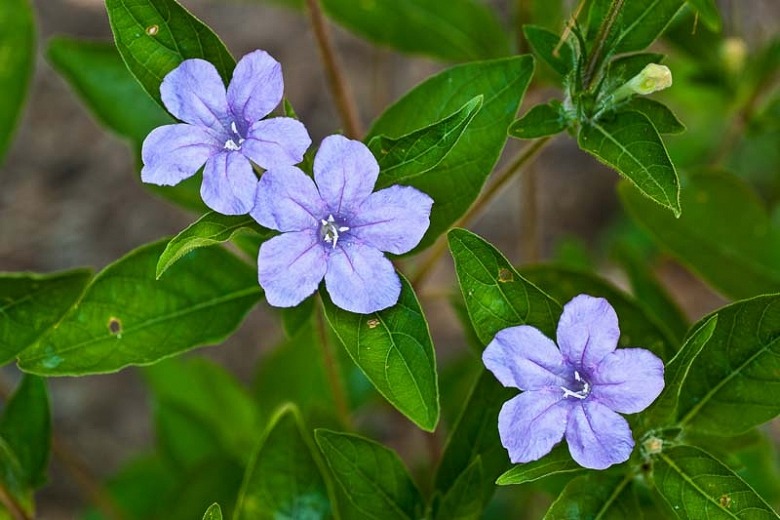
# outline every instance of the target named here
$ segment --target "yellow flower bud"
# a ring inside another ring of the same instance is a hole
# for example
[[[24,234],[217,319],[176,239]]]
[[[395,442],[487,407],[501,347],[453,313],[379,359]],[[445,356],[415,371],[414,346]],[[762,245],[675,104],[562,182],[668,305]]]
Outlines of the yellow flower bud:
[[[736,74],[742,71],[747,54],[747,47],[745,42],[741,38],[735,37],[730,37],[723,41],[720,51],[722,61],[726,69],[729,73]]]

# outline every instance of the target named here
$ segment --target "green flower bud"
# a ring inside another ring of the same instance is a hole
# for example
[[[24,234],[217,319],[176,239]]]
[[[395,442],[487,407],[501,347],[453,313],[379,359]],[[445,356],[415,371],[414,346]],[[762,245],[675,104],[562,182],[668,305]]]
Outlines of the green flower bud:
[[[670,70],[667,66],[651,63],[646,66],[642,71],[625,84],[634,93],[642,95],[647,95],[660,90],[670,87],[672,84],[672,75]]]

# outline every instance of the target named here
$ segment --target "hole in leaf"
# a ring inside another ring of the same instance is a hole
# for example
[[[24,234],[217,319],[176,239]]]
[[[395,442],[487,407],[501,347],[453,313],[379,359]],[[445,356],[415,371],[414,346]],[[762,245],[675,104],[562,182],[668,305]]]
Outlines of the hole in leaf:
[[[107,326],[109,331],[113,335],[120,336],[122,329],[122,325],[121,321],[117,318],[111,317],[108,322]]]
[[[367,324],[370,329],[374,329],[375,328],[379,325],[380,321],[378,319],[372,318],[374,319],[369,319],[367,322]]]
[[[514,279],[513,273],[509,269],[501,268],[498,273],[498,281],[501,283],[505,283],[513,281]]]
[[[155,24],[148,27],[147,27],[145,31],[147,35],[151,36],[155,36],[158,34],[159,30],[159,26]]]

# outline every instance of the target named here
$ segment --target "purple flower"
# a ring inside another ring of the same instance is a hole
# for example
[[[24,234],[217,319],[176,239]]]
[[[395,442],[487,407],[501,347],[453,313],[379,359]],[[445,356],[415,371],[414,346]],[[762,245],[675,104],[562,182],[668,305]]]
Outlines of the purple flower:
[[[258,50],[246,55],[238,62],[227,90],[215,67],[202,59],[187,59],[165,76],[160,88],[162,100],[171,114],[185,123],[162,126],[152,131],[144,141],[142,151],[143,168],[140,176],[144,182],[160,185],[174,185],[196,173],[205,164],[201,193],[204,202],[215,211],[227,215],[246,214],[253,208],[258,180],[250,161],[265,169],[295,164],[301,161],[311,141],[305,127],[295,119],[283,117],[262,120],[282,101],[283,81],[280,64],[265,52]]]
[[[363,143],[335,134],[324,139],[314,159],[314,181],[295,166],[284,166],[271,169],[262,175],[252,216],[259,224],[284,233],[263,243],[258,255],[258,278],[269,304],[280,307],[294,307],[315,291],[323,278],[333,303],[346,310],[358,313],[371,313],[394,305],[400,296],[401,284],[392,264],[382,253],[402,254],[409,251],[418,244],[428,227],[433,199],[412,187],[394,186],[372,193],[379,171],[377,161]]]
[[[499,331],[483,353],[483,360],[486,366],[504,386],[520,388],[523,392],[504,404],[499,415],[499,431],[502,443],[514,463],[531,462],[547,454],[565,435],[572,458],[582,466],[594,469],[603,469],[628,459],[635,445],[626,419],[616,413],[636,413],[645,409],[657,398],[664,386],[662,361],[649,351],[639,348],[616,348],[620,334],[616,312],[605,299],[580,294],[565,305],[557,329],[558,346],[532,326],[512,327]]]

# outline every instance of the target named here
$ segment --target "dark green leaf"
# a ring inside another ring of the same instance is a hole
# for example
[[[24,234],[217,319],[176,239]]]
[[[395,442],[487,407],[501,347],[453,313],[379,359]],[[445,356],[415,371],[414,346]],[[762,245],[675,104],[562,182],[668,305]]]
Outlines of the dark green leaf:
[[[279,411],[270,423],[268,429],[255,450],[245,475],[243,484],[236,506],[235,520],[257,520],[286,518],[311,520],[331,518],[328,491],[319,466],[314,458],[310,444],[304,436],[303,429],[298,411],[293,406],[287,406]]]
[[[201,249],[179,261],[165,279],[155,280],[155,267],[167,241],[163,240],[137,249],[106,268],[91,282],[79,303],[62,320],[57,327],[44,335],[36,345],[24,351],[19,359],[19,367],[26,371],[43,375],[77,375],[112,372],[129,365],[146,365],[200,345],[219,343],[231,333],[261,296],[254,269],[221,248]]]
[[[651,121],[660,134],[678,134],[683,132],[687,129],[677,118],[673,112],[663,104],[648,98],[640,97],[636,97],[620,108],[620,111],[633,111],[641,113]]]
[[[0,71],[0,142],[0,165],[11,140],[12,135],[23,106],[35,59],[36,41],[34,17],[30,0],[5,0],[0,6]]]
[[[504,473],[497,479],[496,484],[501,485],[506,485],[521,484],[538,480],[551,475],[566,473],[571,473],[585,471],[585,468],[573,461],[569,452],[567,444],[558,444],[551,452],[540,459],[532,462],[516,465]]]
[[[215,503],[208,508],[203,517],[203,520],[222,520],[223,518],[222,512],[219,504]]]
[[[78,300],[91,277],[91,272],[85,269],[45,275],[22,273],[0,273],[0,364],[6,363],[28,347],[35,343],[42,334],[56,324]]]
[[[0,493],[8,496],[10,501],[22,512],[26,513],[31,516],[34,509],[32,489],[26,479],[25,472],[15,454],[5,441],[0,436]],[[0,502],[0,519],[4,510]],[[21,517],[21,513],[15,516]]]
[[[17,457],[25,483],[35,489],[46,483],[51,440],[51,423],[48,394],[44,380],[35,376],[25,375],[17,389],[7,403],[0,419],[0,436]]]
[[[208,460],[204,460],[199,466],[192,468],[178,476],[175,488],[163,498],[163,502],[159,506],[159,520],[190,520],[200,518],[206,509],[215,502],[220,504],[224,517],[231,518],[237,494],[240,488],[244,468],[231,459],[218,457]],[[147,520],[142,516],[140,520]]]
[[[642,1],[630,0],[625,2],[606,40],[605,47],[612,54],[642,50],[648,46],[657,39],[684,5],[684,0],[652,0]],[[598,13],[604,13],[611,0],[596,0],[593,4],[591,15],[595,9]]]
[[[164,76],[186,59],[199,58],[208,61],[214,65],[225,83],[229,82],[235,62],[223,43],[211,30],[174,0],[106,0],[106,8],[117,48],[128,68],[152,98],[162,105],[159,88]]]
[[[380,165],[380,174],[376,184],[377,189],[394,184],[405,184],[409,179],[428,172],[434,168],[443,160],[456,144],[483,104],[483,96],[480,95],[470,100],[457,111],[439,121],[397,139],[388,138],[382,135],[372,138],[369,143],[369,147]]]
[[[636,185],[643,194],[671,211],[677,217],[681,214],[679,180],[662,141],[651,121],[638,112],[624,112],[598,121],[584,122],[578,135],[578,143],[581,148],[594,156],[601,162],[613,168]]]
[[[354,508],[358,510],[364,519],[387,520],[399,519],[410,520],[421,518],[424,508],[422,497],[401,461],[393,451],[374,441],[358,436],[318,428],[315,432],[315,438],[329,466],[334,478]]]
[[[627,186],[620,186],[621,200],[633,219],[649,231],[657,241],[721,292],[733,298],[742,298],[773,291],[780,291],[780,232],[773,228],[768,214],[762,203],[746,184],[732,175],[722,174],[699,174],[690,177],[683,192],[682,202],[687,211],[678,221],[640,196]]]
[[[631,484],[631,477],[627,475],[619,475],[597,472],[592,472],[576,478],[569,483],[547,512],[544,520],[580,520],[584,519],[601,520],[622,520],[636,518],[642,518],[642,513],[635,493]]]
[[[780,380],[777,376],[780,371],[780,295],[768,295],[738,302],[718,310],[716,327],[712,335],[691,366],[680,393],[678,416],[681,426],[719,435],[735,435],[776,417],[780,412]]]
[[[575,67],[575,59],[573,50],[568,41],[561,43],[560,36],[544,28],[532,25],[524,25],[523,30],[524,34],[535,54],[561,75],[565,76]]]
[[[482,469],[481,459],[478,455],[464,472],[459,475],[451,487],[443,497],[435,516],[436,520],[475,520],[481,518],[484,502],[482,491],[484,479]]]
[[[377,44],[386,45],[403,52],[429,55],[443,60],[464,61],[500,57],[509,54],[509,48],[507,34],[493,13],[486,5],[474,0],[450,0],[444,10],[438,0],[374,0],[370,2],[356,2],[352,0],[322,0],[325,10],[333,19],[357,34]]]
[[[562,105],[559,101],[555,100],[545,104],[540,104],[533,107],[521,118],[512,123],[508,130],[508,134],[512,137],[520,139],[532,139],[556,134],[565,130],[569,124]]]
[[[316,309],[316,298],[310,297],[295,307],[283,308],[280,311],[282,319],[282,327],[288,339],[291,339],[297,335],[300,330],[310,323]]]
[[[430,78],[415,88],[381,115],[371,129],[370,136],[383,135],[391,137],[403,136],[455,112],[476,95],[484,95],[484,104],[450,153],[434,168],[422,176],[410,180],[409,184],[430,195],[434,200],[430,227],[416,250],[424,249],[435,240],[463,214],[476,198],[481,188],[504,147],[507,128],[514,119],[520,102],[533,72],[533,60],[529,55],[456,66]]]
[[[714,0],[686,0],[688,4],[696,10],[703,21],[712,31],[719,32],[722,28],[722,22],[719,10]]]
[[[653,352],[665,361],[671,360],[676,351],[675,342],[669,337],[665,329],[656,324],[638,302],[609,283],[589,273],[558,267],[541,265],[520,270],[521,274],[555,300],[564,304],[579,294],[586,294],[607,299],[618,315],[621,334],[619,345],[625,347],[642,347]],[[553,334],[548,337],[554,338]]]
[[[156,271],[156,279],[160,278],[166,270],[187,254],[195,249],[212,246],[232,240],[237,235],[243,233],[255,234],[267,237],[271,234],[259,226],[253,218],[248,215],[236,216],[229,216],[210,211],[202,216],[196,221],[170,240],[158,261]]]
[[[323,292],[325,314],[331,327],[354,361],[381,394],[402,413],[424,430],[434,431],[439,417],[439,401],[435,354],[427,323],[410,283],[401,276],[402,288],[398,303],[389,309],[365,315],[352,313],[336,307]]]
[[[738,518],[754,520],[779,518],[766,502],[756,494],[754,490],[732,471],[705,452],[693,447],[685,446],[677,446],[665,450],[658,455],[654,463],[654,479],[657,490],[681,519],[699,520],[703,518]]]
[[[538,328],[549,337],[553,337],[561,309],[559,304],[518,273],[501,253],[490,244],[475,234],[462,229],[453,229],[448,234],[449,245],[455,264],[459,285],[475,330],[483,345],[487,345],[498,331],[511,326],[527,324]]]

